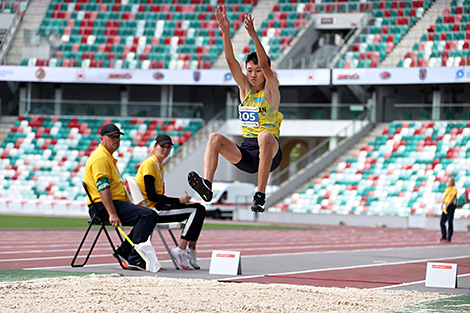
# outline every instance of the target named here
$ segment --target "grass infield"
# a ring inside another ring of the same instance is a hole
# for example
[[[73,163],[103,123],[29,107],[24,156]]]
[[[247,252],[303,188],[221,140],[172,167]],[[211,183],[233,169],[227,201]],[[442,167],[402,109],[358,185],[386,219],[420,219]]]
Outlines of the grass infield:
[[[0,229],[84,229],[87,225],[89,218],[59,217],[40,216],[14,215],[0,215]],[[281,230],[285,229],[290,230],[296,229],[303,230],[315,230],[320,228],[299,226],[273,225],[245,223],[227,222],[221,221],[221,222],[206,220],[203,229],[270,229]]]
[[[457,296],[444,299],[420,303],[412,306],[408,306],[402,309],[395,310],[391,311],[387,311],[387,313],[410,313],[427,312],[431,313],[433,312],[437,313],[448,312],[460,313],[469,312],[470,302],[470,294],[465,294],[463,295]]]
[[[26,281],[31,280],[45,278],[63,277],[70,276],[87,276],[92,275],[92,273],[86,272],[72,272],[64,271],[42,270],[31,270],[16,269],[12,270],[0,270],[0,282]],[[112,275],[110,274],[100,274],[98,275]]]

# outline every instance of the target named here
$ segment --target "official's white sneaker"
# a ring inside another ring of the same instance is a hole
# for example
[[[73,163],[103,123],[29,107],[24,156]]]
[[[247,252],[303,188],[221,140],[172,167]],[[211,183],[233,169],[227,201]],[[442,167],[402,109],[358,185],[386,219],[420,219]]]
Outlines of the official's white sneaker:
[[[184,250],[179,249],[178,247],[175,247],[171,249],[171,252],[173,256],[178,264],[180,268],[187,270],[191,270],[193,269],[189,263],[187,257],[187,252]]]
[[[200,266],[197,261],[197,252],[198,251],[187,248],[189,249],[185,250],[187,251],[187,256],[189,263],[194,269],[199,270],[200,268]]]

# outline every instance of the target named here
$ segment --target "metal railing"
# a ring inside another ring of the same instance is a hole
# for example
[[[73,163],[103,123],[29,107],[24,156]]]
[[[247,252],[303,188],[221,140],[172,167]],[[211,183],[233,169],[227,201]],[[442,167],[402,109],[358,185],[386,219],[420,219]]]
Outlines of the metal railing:
[[[432,103],[394,103],[393,120],[438,120],[442,121],[449,120],[461,120],[466,121],[470,120],[470,103],[442,103],[434,107]]]
[[[342,45],[338,46],[337,50],[332,53],[334,56],[332,60],[329,65],[329,69],[334,69],[337,64],[348,50],[351,45],[352,45],[362,32],[369,23],[372,18],[372,14],[369,12],[367,12],[357,25],[357,27],[352,29],[347,35],[344,40]]]
[[[285,119],[308,120],[353,120],[365,110],[367,110],[367,106],[364,104],[340,103],[334,106],[330,103],[293,103],[283,102],[280,110]],[[238,119],[238,109],[237,105],[229,105],[227,108],[227,119]]]
[[[0,44],[0,64],[5,65],[4,60],[7,53],[12,43],[14,37],[16,33],[22,17],[19,11],[17,11],[13,20],[4,38]],[[29,1],[27,1],[26,8],[29,4]]]
[[[184,144],[181,148],[177,150],[175,154],[170,158],[169,158],[165,164],[165,168],[168,173],[182,161],[185,158],[192,154],[193,151],[200,145],[203,140],[207,139],[210,134],[218,130],[225,121],[225,110],[222,110],[193,135]]]
[[[142,117],[151,116],[167,118],[201,118],[204,105],[201,101],[196,103],[178,102],[167,103],[148,101],[129,101],[125,103],[118,101],[94,100],[73,100],[63,99],[59,100],[49,99],[32,99],[26,98],[20,101],[20,110],[19,114],[53,114],[57,115],[110,116],[121,116]]]

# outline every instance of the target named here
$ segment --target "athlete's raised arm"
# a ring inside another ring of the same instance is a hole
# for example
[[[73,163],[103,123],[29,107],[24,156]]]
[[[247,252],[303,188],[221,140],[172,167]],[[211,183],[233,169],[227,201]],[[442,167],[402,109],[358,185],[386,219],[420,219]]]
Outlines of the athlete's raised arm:
[[[245,28],[252,39],[254,43],[258,59],[258,63],[262,70],[266,80],[265,85],[265,91],[264,91],[266,99],[271,106],[277,110],[279,109],[280,97],[279,86],[279,82],[277,78],[274,74],[270,66],[268,57],[266,52],[259,38],[254,26],[254,19],[250,12],[245,18],[244,22],[245,24]]]
[[[249,81],[246,76],[243,72],[241,68],[239,63],[234,55],[233,48],[230,36],[230,22],[226,15],[226,6],[219,7],[219,5],[216,9],[215,16],[217,20],[218,24],[223,36],[223,41],[225,57],[230,70],[235,81],[240,89],[240,93],[242,96],[242,90],[245,96],[250,87]]]

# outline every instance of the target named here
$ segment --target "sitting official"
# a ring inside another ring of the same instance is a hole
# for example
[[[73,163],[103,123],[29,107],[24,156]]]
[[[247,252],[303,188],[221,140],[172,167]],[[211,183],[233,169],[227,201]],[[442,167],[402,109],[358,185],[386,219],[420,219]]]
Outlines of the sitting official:
[[[189,202],[191,198],[190,196],[184,196],[180,198],[174,198],[165,196],[164,173],[162,163],[168,156],[173,146],[171,138],[168,135],[162,134],[156,137],[156,141],[152,153],[142,164],[139,169],[136,177],[136,181],[144,197],[146,204],[157,211],[159,216],[158,223],[179,222],[187,220],[186,225],[182,232],[179,245],[171,250],[172,254],[181,268],[186,270],[201,269],[197,261],[196,244],[200,234],[204,220],[205,212],[205,208],[201,204]]]
[[[122,133],[116,125],[112,124],[107,124],[101,128],[100,146],[92,153],[86,163],[85,168],[84,181],[94,202],[100,216],[108,220],[113,227],[134,226],[129,235],[132,241],[136,244],[147,241],[153,230],[158,220],[158,216],[155,212],[130,203],[126,187],[123,182],[117,166],[117,161],[112,155],[120,146],[120,141]],[[114,255],[114,256],[119,259],[130,269],[146,270],[146,263],[125,239]],[[87,199],[90,217],[95,214],[91,201]]]

